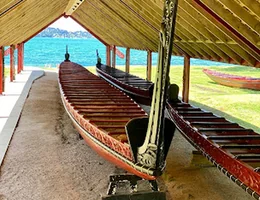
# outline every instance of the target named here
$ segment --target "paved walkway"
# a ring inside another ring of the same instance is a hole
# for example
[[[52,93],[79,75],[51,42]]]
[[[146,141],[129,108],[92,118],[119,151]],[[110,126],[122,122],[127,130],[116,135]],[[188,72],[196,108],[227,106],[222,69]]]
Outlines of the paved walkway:
[[[8,79],[6,79],[5,84],[5,91],[0,97],[0,167],[2,163],[7,150],[14,131],[19,120],[22,109],[33,82],[37,79],[44,75],[44,71],[37,68],[25,68],[21,73],[16,75],[16,79],[12,82]]]

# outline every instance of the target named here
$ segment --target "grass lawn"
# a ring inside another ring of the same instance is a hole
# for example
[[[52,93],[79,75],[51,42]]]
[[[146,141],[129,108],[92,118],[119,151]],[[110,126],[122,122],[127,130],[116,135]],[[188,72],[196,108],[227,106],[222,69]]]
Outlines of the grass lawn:
[[[10,68],[4,68],[4,75],[5,77],[9,76],[10,72]]]
[[[260,91],[251,90],[235,88],[220,85],[214,82],[205,75],[201,70],[206,67],[198,66],[191,66],[190,89],[190,103],[195,106],[211,111],[219,116],[223,116],[232,121],[236,122],[245,127],[253,129],[259,133],[260,133]],[[233,67],[219,67],[208,67],[208,68],[222,72],[226,73],[239,75],[256,77],[260,78],[260,69],[248,67],[235,66]],[[171,83],[175,83],[179,85],[180,89],[180,95],[181,97],[182,86],[182,82],[183,66],[172,66],[170,71],[170,75]],[[146,66],[130,66],[130,73],[138,76],[144,78],[146,77]],[[154,81],[155,67],[153,67],[152,74],[152,79]],[[89,71],[95,72],[95,67],[88,67]],[[124,67],[118,65],[118,69],[124,70]]]

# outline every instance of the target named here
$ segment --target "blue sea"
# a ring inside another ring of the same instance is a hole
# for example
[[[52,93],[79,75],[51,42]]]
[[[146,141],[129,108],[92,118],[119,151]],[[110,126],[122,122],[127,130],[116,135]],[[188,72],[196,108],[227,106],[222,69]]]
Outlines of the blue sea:
[[[64,60],[64,56],[66,49],[66,45],[68,45],[69,52],[71,61],[78,63],[84,66],[95,66],[97,58],[96,55],[96,50],[98,50],[103,63],[105,63],[106,53],[106,48],[101,42],[94,38],[82,39],[56,38],[48,38],[36,37],[25,43],[24,62],[24,66],[50,67],[55,67]],[[147,61],[147,52],[139,50],[131,50],[130,59],[130,65],[146,65]],[[191,65],[217,66],[224,65],[226,66],[228,64],[223,63],[208,61],[197,59],[191,59]],[[173,56],[171,62],[172,65],[183,65],[184,62],[183,57]],[[118,57],[116,59],[116,65],[125,65],[125,60]],[[157,53],[152,53],[152,64],[155,65],[157,64]],[[9,56],[5,56],[5,61],[6,65],[9,65]],[[126,48],[117,47],[121,52],[125,54]]]

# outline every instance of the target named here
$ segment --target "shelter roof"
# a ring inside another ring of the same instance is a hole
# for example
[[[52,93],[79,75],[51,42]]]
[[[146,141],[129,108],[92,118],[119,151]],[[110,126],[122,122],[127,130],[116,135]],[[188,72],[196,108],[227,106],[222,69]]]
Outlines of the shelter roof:
[[[45,28],[61,16],[67,15],[70,16],[105,44],[144,50],[157,51],[159,40],[158,34],[162,17],[163,0],[58,0],[0,0],[0,46],[7,46],[13,44],[17,44],[26,41]],[[260,67],[260,0],[179,0],[176,29],[174,41],[174,55],[187,56],[195,58],[247,65],[254,67]]]

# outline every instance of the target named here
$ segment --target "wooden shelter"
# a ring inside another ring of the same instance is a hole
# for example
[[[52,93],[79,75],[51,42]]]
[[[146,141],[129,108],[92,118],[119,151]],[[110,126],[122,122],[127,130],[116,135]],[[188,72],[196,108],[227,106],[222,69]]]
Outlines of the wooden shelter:
[[[158,36],[161,24],[163,5],[163,0],[65,0],[0,0],[0,95],[3,91],[4,47],[10,47],[10,80],[15,80],[14,71],[15,60],[14,53],[14,49],[18,47],[18,74],[23,68],[23,59],[24,43],[36,35],[62,16],[72,18],[86,29],[106,46],[106,62],[114,68],[116,64],[115,61],[116,47],[126,47],[126,71],[129,72],[130,49],[137,49],[147,51],[147,79],[150,80],[151,76],[151,59],[152,53],[158,50],[159,37]],[[188,102],[190,59],[195,58],[242,65],[259,68],[260,66],[260,0],[179,0],[174,41],[173,55],[184,56],[183,102]],[[251,184],[246,184],[246,191],[259,200],[259,179],[251,178],[255,181]],[[178,108],[201,114],[201,109],[188,107],[185,103],[184,108]],[[212,127],[208,128],[201,128],[202,131],[224,131],[221,127],[217,129]],[[224,168],[220,168],[218,164],[214,163],[214,159],[208,157],[220,170],[224,172],[233,180],[234,176],[225,172]],[[251,130],[247,130],[251,135],[246,138],[259,139],[259,135],[253,135]],[[228,131],[244,131],[244,129],[235,127],[231,127]],[[259,175],[259,168],[256,168],[253,172],[249,170],[248,174],[253,173]],[[206,119],[210,115],[215,121],[215,115],[206,112]],[[218,125],[227,125],[226,121],[217,121]],[[221,134],[213,137],[217,140],[223,140]],[[243,188],[245,186],[236,179],[234,181]],[[227,137],[230,140],[238,139],[232,135]],[[208,149],[213,151],[212,146],[207,146]],[[253,148],[259,148],[258,142]],[[223,155],[219,154],[215,156],[219,158]],[[255,157],[259,160],[259,154]],[[249,185],[255,190],[250,189]],[[246,145],[240,148],[246,148]],[[194,132],[195,129],[189,130]]]
[[[110,56],[110,47],[118,46],[127,48],[126,57],[128,64],[129,62],[130,49],[135,49],[146,50],[148,53],[148,62],[151,58],[151,52],[156,52],[158,45],[158,35],[162,14],[163,0],[145,0],[141,1],[127,0],[118,0],[114,1],[106,0],[45,0],[41,1],[31,0],[2,0],[0,4],[0,47],[15,45],[20,47],[18,59],[19,68],[18,71],[22,70],[22,44],[27,41],[62,16],[66,16],[71,17],[107,46],[107,64],[115,65],[114,57],[115,49],[113,49],[112,60]],[[260,67],[260,1],[254,0],[180,0],[179,3],[173,54],[185,57],[185,74],[184,100],[188,100],[187,92],[188,86],[189,62],[190,58],[196,58],[243,65],[247,65],[253,67]],[[148,63],[148,72],[147,77],[149,80],[151,64]]]

